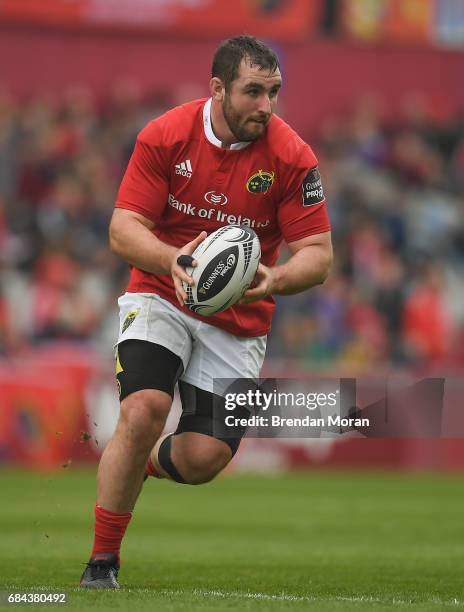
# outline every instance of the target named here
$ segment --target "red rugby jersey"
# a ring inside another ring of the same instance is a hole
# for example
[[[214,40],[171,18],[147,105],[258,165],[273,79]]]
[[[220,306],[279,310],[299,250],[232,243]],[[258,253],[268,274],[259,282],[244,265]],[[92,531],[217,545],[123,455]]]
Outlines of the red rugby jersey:
[[[311,149],[283,120],[273,115],[263,136],[250,143],[236,143],[229,149],[222,148],[212,129],[210,116],[211,100],[201,99],[176,107],[147,125],[140,133],[120,188],[115,206],[137,212],[155,223],[154,234],[162,241],[180,248],[204,230],[209,233],[227,224],[246,224],[255,230],[261,242],[262,255],[261,262],[267,266],[275,265],[282,240],[292,242],[314,234],[329,231],[330,226],[317,167],[317,160]],[[185,308],[187,314],[239,336],[252,337],[269,333],[275,300],[269,297],[251,304],[234,306],[209,318],[196,315]],[[180,308],[176,298],[171,275],[150,274],[132,266],[127,292],[156,293]]]

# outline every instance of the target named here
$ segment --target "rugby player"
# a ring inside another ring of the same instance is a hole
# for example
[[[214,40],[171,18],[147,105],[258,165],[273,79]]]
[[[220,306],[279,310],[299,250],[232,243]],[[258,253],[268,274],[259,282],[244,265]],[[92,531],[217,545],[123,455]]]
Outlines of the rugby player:
[[[145,478],[149,475],[191,485],[209,482],[228,465],[238,448],[243,430],[234,439],[215,436],[214,419],[221,418],[213,408],[213,379],[218,378],[258,378],[274,308],[273,295],[295,294],[325,282],[332,258],[329,221],[316,158],[310,147],[274,112],[282,80],[278,57],[269,47],[251,36],[238,36],[222,43],[213,57],[210,97],[182,105],[153,120],[140,132],[117,197],[109,232],[111,250],[130,264],[131,272],[127,291],[119,300],[121,326],[117,346],[116,371],[121,403],[117,428],[99,463],[93,552],[80,581],[83,588],[117,588],[121,543]],[[197,316],[186,308],[182,281],[192,282],[183,265],[206,235],[224,225],[238,223],[253,227],[261,240],[262,256],[253,285],[238,304],[211,317]],[[176,431],[161,436],[178,382],[183,411]],[[282,240],[288,244],[291,256],[285,264],[275,265]]]

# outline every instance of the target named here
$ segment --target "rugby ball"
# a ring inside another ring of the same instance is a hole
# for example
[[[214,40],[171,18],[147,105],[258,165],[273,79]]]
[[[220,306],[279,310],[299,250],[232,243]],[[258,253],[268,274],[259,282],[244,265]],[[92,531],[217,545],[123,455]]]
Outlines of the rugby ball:
[[[196,268],[187,267],[186,271],[194,279],[194,286],[183,285],[188,297],[184,303],[192,312],[205,316],[211,316],[228,308],[238,301],[253,281],[261,256],[261,249],[259,239],[255,232],[247,226],[239,225],[228,225],[217,230],[211,234],[197,247],[191,256],[199,262]]]

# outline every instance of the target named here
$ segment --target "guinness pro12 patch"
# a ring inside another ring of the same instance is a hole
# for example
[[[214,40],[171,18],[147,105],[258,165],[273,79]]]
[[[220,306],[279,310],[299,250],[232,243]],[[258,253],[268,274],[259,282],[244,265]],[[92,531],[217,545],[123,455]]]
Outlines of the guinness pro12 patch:
[[[310,206],[321,203],[324,199],[324,194],[320,174],[317,167],[309,171],[303,181],[302,188],[302,200],[303,206]]]

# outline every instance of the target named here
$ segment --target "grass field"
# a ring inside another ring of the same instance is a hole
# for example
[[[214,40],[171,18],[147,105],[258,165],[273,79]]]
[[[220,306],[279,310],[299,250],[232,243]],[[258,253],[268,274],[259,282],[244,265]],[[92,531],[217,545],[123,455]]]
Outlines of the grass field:
[[[151,479],[147,482],[123,546],[123,564],[120,575],[121,592],[89,592],[75,588],[90,548],[94,489],[94,472],[69,469],[56,474],[42,475],[11,471],[0,472],[1,493],[0,516],[0,591],[45,589],[54,592],[67,591],[69,603],[65,609],[200,610],[404,610],[464,609],[464,478],[447,476],[409,476],[379,473],[324,473],[271,477],[231,476],[201,487],[188,487]],[[9,609],[26,609],[9,605]]]

